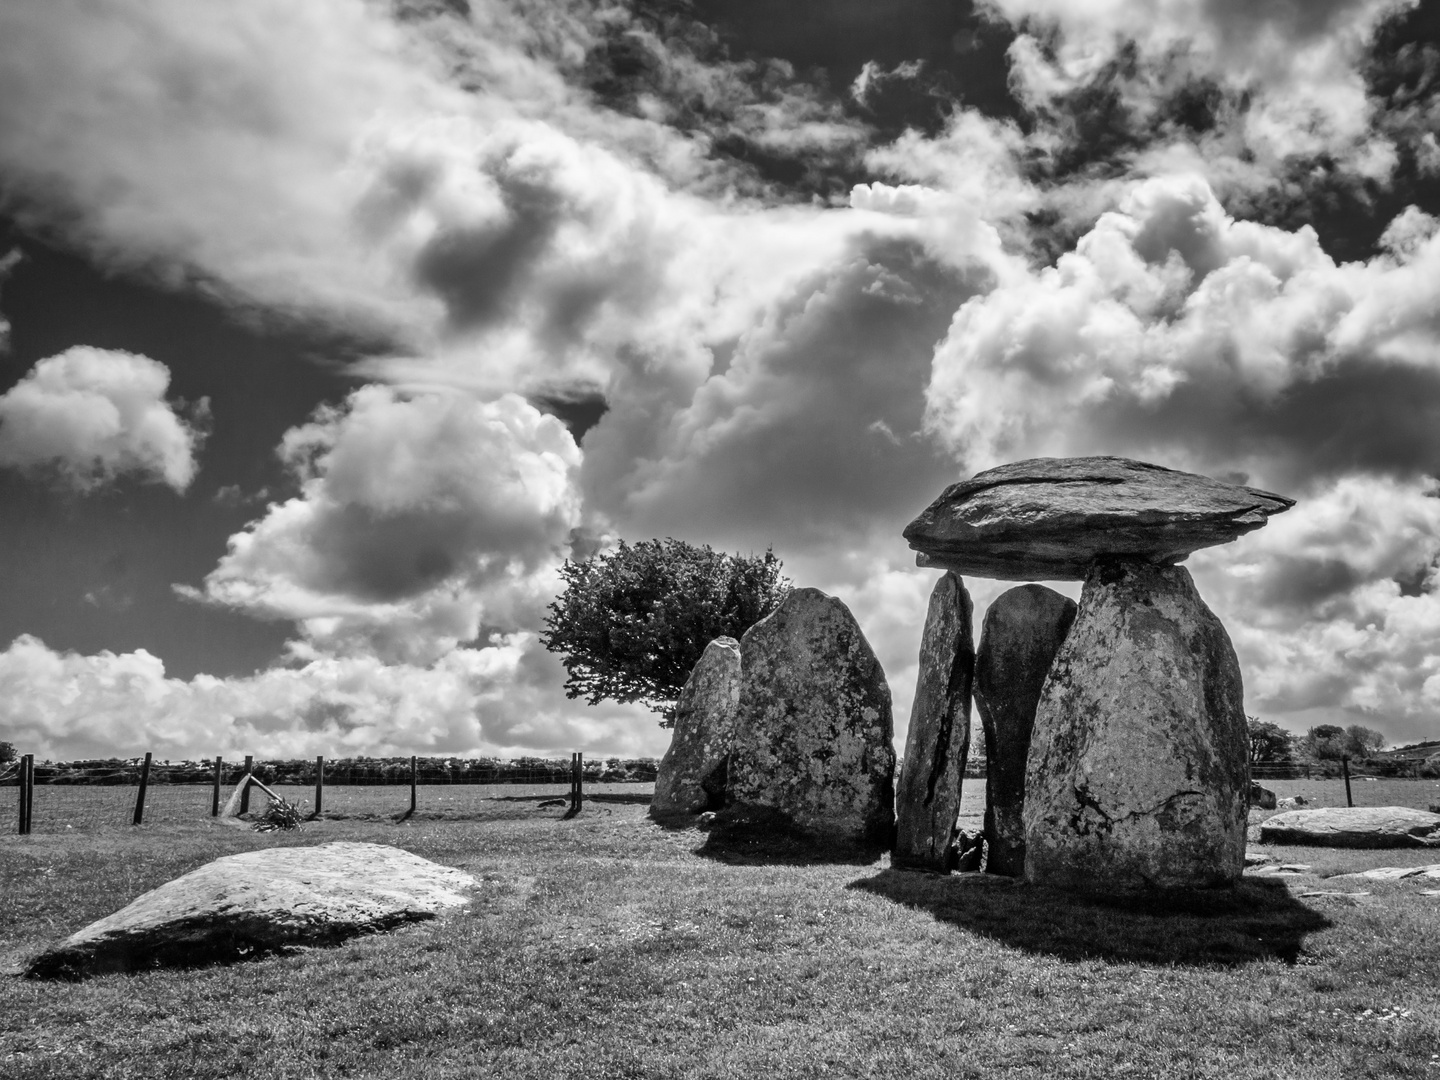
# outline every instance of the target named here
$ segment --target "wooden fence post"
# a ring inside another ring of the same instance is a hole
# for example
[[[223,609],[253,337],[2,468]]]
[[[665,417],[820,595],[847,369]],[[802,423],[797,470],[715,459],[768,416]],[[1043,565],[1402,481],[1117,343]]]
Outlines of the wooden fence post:
[[[1353,801],[1350,776],[1348,765],[1348,757],[1342,757],[1342,771],[1344,779],[1347,799],[1347,807],[1353,807]]]
[[[313,816],[318,818],[322,811],[323,807],[324,773],[324,755],[316,757],[316,777]]]
[[[249,805],[250,785],[246,782],[241,793],[241,797],[238,814],[248,813]],[[253,755],[246,755],[244,759],[244,763],[242,780],[252,774],[253,765]]]
[[[220,804],[222,781],[222,758],[218,755],[215,760],[212,793],[212,817],[219,817]]]
[[[19,835],[28,835],[31,830],[31,815],[33,811],[33,754],[26,754],[21,757],[19,764],[19,815],[17,829]]]
[[[138,826],[142,824],[143,818],[144,804],[148,786],[149,775],[152,759],[152,753],[147,751],[144,756],[141,771],[133,819],[133,825]]]
[[[416,812],[417,804],[418,758],[413,754],[411,758],[410,779],[410,807],[409,811],[412,815]]]
[[[583,753],[577,752],[575,756],[575,764],[574,769],[575,775],[574,786],[575,784],[574,806],[577,813],[582,809],[583,803]]]

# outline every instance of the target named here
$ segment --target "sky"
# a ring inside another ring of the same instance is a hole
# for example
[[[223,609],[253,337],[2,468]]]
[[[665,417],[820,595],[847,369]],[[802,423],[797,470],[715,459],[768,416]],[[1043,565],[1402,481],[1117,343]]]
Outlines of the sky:
[[[670,536],[736,552],[776,551],[792,581],[837,595],[850,607],[886,669],[903,747],[926,603],[938,573],[917,568],[900,530],[949,483],[1003,462],[1044,455],[1120,454],[1280,492],[1298,504],[1260,531],[1186,562],[1236,645],[1249,713],[1299,732],[1319,723],[1365,724],[1399,745],[1440,733],[1440,0],[308,0],[9,0],[0,13],[0,737],[43,758],[365,755],[660,755],[669,736],[643,707],[567,700],[562,667],[538,639],[564,563],[616,542]],[[970,579],[977,617],[1006,584]]]

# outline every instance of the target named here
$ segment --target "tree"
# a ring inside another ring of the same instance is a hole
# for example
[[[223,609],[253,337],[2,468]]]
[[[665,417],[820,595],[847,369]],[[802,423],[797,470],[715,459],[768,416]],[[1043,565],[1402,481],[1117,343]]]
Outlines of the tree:
[[[1277,764],[1287,764],[1293,761],[1295,737],[1292,733],[1275,723],[1262,721],[1255,717],[1247,716],[1250,750],[1250,761],[1254,763]]]
[[[1304,740],[1305,748],[1315,760],[1362,759],[1384,746],[1385,740],[1383,734],[1359,725],[1342,728],[1337,725],[1319,725],[1310,729]]]
[[[17,759],[18,755],[15,746],[11,743],[7,741],[0,741],[0,764],[5,764]]]
[[[791,590],[791,583],[780,575],[781,562],[768,548],[762,557],[731,555],[669,538],[628,544],[622,540],[614,551],[567,563],[560,569],[567,588],[550,606],[541,640],[548,650],[562,655],[567,674],[565,688],[568,698],[585,697],[592,706],[605,699],[626,702],[638,701],[662,715],[662,726],[673,726],[673,710],[680,691],[709,642],[720,636],[740,637],[748,628],[777,608]]]

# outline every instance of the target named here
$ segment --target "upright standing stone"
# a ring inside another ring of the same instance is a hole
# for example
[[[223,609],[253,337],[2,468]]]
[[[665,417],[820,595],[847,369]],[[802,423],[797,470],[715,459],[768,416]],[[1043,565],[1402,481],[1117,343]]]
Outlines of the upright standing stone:
[[[728,757],[732,747],[740,687],[741,662],[739,641],[724,635],[710,642],[692,671],[678,699],[671,743],[659,766],[650,812],[656,816],[693,813],[719,808],[724,795]]]
[[[752,810],[779,814],[794,828],[824,841],[888,845],[893,836],[894,758],[890,692],[879,663],[850,611],[841,601],[813,588],[795,589],[777,610],[749,629],[741,639],[741,694],[730,768],[728,812],[739,815]]]
[[[1077,609],[1075,602],[1044,586],[1030,584],[1007,590],[992,603],[985,614],[975,671],[975,697],[985,736],[987,757],[987,803],[984,832],[989,846],[987,868],[990,872],[1017,877],[1023,875],[1025,850],[1023,814],[1027,760],[1036,710],[1049,670],[1074,621]]]
[[[1198,594],[1186,569],[1118,558],[1098,561],[1085,580],[1077,617],[1054,662],[1037,710],[1028,761],[1024,811],[1027,881],[1090,893],[1121,894],[1180,887],[1212,887],[1233,884],[1242,876],[1245,844],[1248,740],[1239,667],[1227,633]]]
[[[960,576],[948,571],[937,583],[931,595],[920,651],[918,678],[896,798],[896,837],[892,855],[893,865],[944,871],[950,869],[950,846],[960,806],[963,777],[969,745],[969,719],[975,658],[972,625],[973,604]]]

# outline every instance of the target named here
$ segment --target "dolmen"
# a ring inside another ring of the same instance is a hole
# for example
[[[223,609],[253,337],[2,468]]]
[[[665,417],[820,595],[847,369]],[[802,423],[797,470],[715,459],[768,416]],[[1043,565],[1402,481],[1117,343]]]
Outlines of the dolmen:
[[[1293,505],[1292,499],[1120,457],[1021,460],[950,486],[903,531],[921,565],[947,571],[935,591],[953,594],[963,573],[1014,581],[1082,580],[1079,607],[1039,585],[1004,593],[987,614],[970,681],[990,746],[988,836],[991,869],[1022,874],[1028,881],[1101,896],[1231,885],[1243,872],[1248,792],[1247,735],[1239,667],[1229,637],[1180,564],[1194,550],[1235,540]],[[895,857],[898,863],[942,869],[906,822],[923,818],[928,806],[958,806],[959,780],[934,765],[958,743],[953,716],[948,726],[914,717],[903,769]],[[967,665],[930,638],[928,623],[918,686],[948,680]],[[934,692],[916,693],[916,710],[933,709]],[[964,653],[971,633],[956,629],[952,649]],[[948,787],[941,797],[927,787],[930,775]],[[913,767],[927,784],[910,784]]]
[[[650,813],[661,820],[714,809],[722,825],[755,825],[789,834],[820,847],[889,847],[894,831],[894,753],[891,696],[881,665],[845,603],[814,588],[796,588],[773,612],[747,630],[736,647],[733,639],[721,638],[709,644],[679,697],[671,746],[661,763]]]

